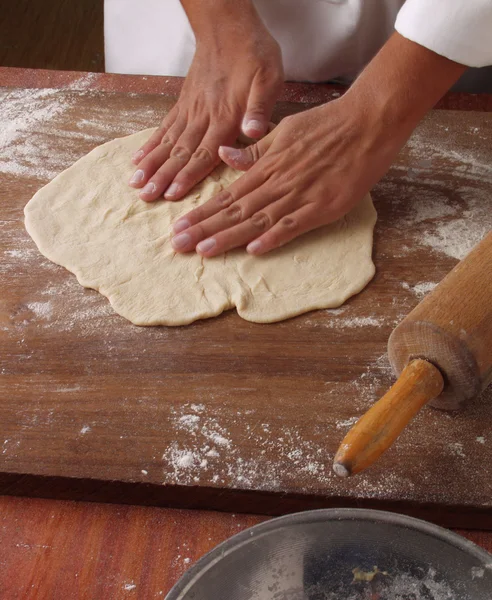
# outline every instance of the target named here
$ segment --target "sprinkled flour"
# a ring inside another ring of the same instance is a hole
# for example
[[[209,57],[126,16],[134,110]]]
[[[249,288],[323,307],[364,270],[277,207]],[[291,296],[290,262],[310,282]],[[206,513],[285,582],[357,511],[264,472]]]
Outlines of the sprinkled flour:
[[[121,110],[116,112],[104,103],[95,103],[91,112],[91,119],[72,117],[68,123],[63,122],[68,113],[72,113],[79,99],[85,95],[98,94],[89,89],[99,74],[88,73],[76,80],[64,90],[52,89],[30,89],[6,88],[0,91],[0,173],[42,180],[46,183],[81,157],[85,152],[80,153],[71,142],[79,139],[90,143],[86,151],[111,139],[134,132],[159,123],[163,115],[156,110],[148,107],[132,111]],[[63,148],[63,152],[52,152],[54,142]],[[68,132],[67,125],[72,129]]]
[[[452,138],[436,139],[428,134],[425,126],[416,130],[405,146],[414,165],[410,168],[400,165],[392,167],[398,171],[408,169],[406,176],[399,175],[399,180],[408,182],[407,198],[400,198],[408,201],[408,211],[400,220],[399,226],[416,231],[416,248],[422,244],[436,251],[461,261],[492,227],[491,200],[489,190],[492,183],[492,165],[485,157],[480,142],[477,147],[458,150]],[[442,178],[454,176],[456,187],[450,195],[449,182]]]
[[[417,297],[422,298],[433,290],[438,284],[434,282],[424,282],[411,286],[407,282],[402,282],[401,285],[404,289],[411,290]]]
[[[35,313],[38,318],[45,319],[49,319],[52,315],[53,311],[52,307],[51,302],[30,302],[32,303],[27,303],[27,307]]]

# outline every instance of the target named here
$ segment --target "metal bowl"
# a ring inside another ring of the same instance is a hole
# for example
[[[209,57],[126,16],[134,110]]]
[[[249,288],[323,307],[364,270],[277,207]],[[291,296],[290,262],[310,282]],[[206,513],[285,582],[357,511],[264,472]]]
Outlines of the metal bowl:
[[[327,509],[287,515],[255,526],[236,535],[218,546],[195,564],[170,591],[167,600],[492,600],[492,556],[464,538],[437,526],[414,518],[375,510],[353,509]]]

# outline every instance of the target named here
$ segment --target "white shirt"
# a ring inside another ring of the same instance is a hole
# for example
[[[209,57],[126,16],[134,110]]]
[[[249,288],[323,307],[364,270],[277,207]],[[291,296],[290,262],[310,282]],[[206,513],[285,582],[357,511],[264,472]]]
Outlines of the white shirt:
[[[261,18],[281,47],[285,72],[287,80],[320,82],[337,78],[351,81],[363,69],[395,29],[403,36],[457,62],[474,67],[492,65],[492,0],[377,0],[256,0],[255,5]],[[186,75],[194,53],[195,37],[179,0],[105,0],[105,42],[106,68],[107,72],[159,75]]]

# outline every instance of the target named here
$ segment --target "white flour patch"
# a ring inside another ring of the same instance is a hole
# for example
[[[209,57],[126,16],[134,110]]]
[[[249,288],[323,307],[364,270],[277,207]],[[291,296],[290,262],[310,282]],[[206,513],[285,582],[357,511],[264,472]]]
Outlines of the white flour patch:
[[[230,481],[236,488],[249,489],[279,489],[281,473],[278,472],[279,464],[283,459],[289,461],[298,473],[318,474],[321,482],[332,478],[331,469],[326,469],[326,451],[322,448],[317,448],[315,443],[305,439],[293,428],[282,426],[278,437],[272,436],[270,423],[260,421],[255,425],[245,424],[244,435],[256,450],[251,458],[241,456],[241,449],[232,443],[230,434],[218,412],[210,407],[205,415],[201,405],[185,405],[173,411],[172,425],[177,431],[186,432],[188,436],[186,443],[173,442],[164,452],[162,458],[166,466],[164,483],[175,483],[191,485],[199,481],[219,485]],[[276,452],[281,454],[280,460],[268,460],[268,456]],[[201,411],[197,414],[189,412],[193,406]],[[199,415],[199,420],[190,417]]]
[[[471,575],[472,579],[474,579],[479,578],[477,579],[483,578],[485,573],[485,569],[484,568],[476,567],[472,567],[471,570]]]
[[[40,130],[45,124],[54,122],[56,118],[65,112],[69,106],[65,96],[57,90],[49,89],[13,89],[3,91],[0,95],[0,173],[45,179],[52,179],[60,170],[60,154],[52,155],[47,144],[46,138]]]
[[[396,379],[387,354],[385,353],[372,362],[358,378],[349,385],[354,388],[360,401],[362,407],[367,408],[367,404],[375,402],[389,389]]]
[[[137,588],[136,584],[132,583],[126,583],[125,585],[124,583],[123,589],[126,591],[131,591]]]
[[[191,431],[198,429],[198,425],[200,420],[200,416],[193,414],[189,414],[187,415],[183,415],[183,416],[179,418],[179,423],[183,425],[183,426]]]
[[[464,452],[464,448],[462,443],[459,442],[449,443],[449,449],[454,456],[457,456],[462,458],[466,458],[466,454]]]
[[[456,150],[454,145],[451,147],[444,147],[448,144],[440,144],[430,137],[422,129],[417,129],[408,141],[406,145],[411,154],[415,159],[416,171],[426,173],[435,165],[439,163],[439,168],[443,171],[449,171],[460,174],[462,178],[474,181],[479,180],[486,182],[492,182],[492,166],[481,159],[479,152],[466,150]]]
[[[79,391],[82,389],[80,385],[75,385],[71,386],[58,386],[55,390],[55,392],[60,393],[70,393],[75,391]]]
[[[434,252],[459,260],[463,259],[492,227],[492,200],[489,187],[492,183],[492,166],[485,150],[485,143],[456,143],[455,132],[442,138],[429,136],[429,127],[425,124],[412,135],[406,146],[410,160],[392,167],[398,174],[396,179],[383,179],[379,186],[403,214],[398,217],[397,227],[413,234],[413,244],[408,245],[410,252],[425,246]],[[454,179],[452,190],[449,183],[450,178]]]
[[[98,78],[100,74],[92,72],[88,72],[77,79],[67,86],[67,89],[74,90],[86,90],[92,86]]]
[[[370,316],[366,317],[357,317],[338,319],[334,319],[323,325],[329,327],[335,327],[341,329],[347,328],[370,327],[381,327],[384,323],[384,319]]]
[[[0,173],[27,178],[49,181],[62,171],[70,166],[92,147],[97,146],[115,137],[123,136],[159,123],[163,114],[156,108],[141,105],[134,109],[115,111],[113,107],[103,102],[93,104],[90,119],[74,117],[70,124],[76,131],[67,131],[64,121],[67,112],[72,110],[81,96],[98,94],[90,89],[100,75],[87,72],[64,89],[6,89],[0,92]],[[77,150],[78,145],[70,142],[78,140],[91,143],[85,152]]]
[[[478,436],[477,438],[476,436],[476,441],[481,444],[484,445],[486,442],[486,438],[483,436]]]
[[[87,425],[86,425],[81,428],[80,433],[81,434],[83,435],[89,433],[91,431],[91,427]]]
[[[19,250],[7,250],[3,253],[7,256],[18,259],[23,259],[25,256],[25,251]]]
[[[445,222],[438,225],[434,231],[425,232],[422,236],[421,240],[423,244],[429,246],[433,249],[456,259],[461,260],[472,250],[474,246],[480,242],[489,230],[488,219],[480,224],[465,217],[448,222]]]
[[[25,273],[31,261],[40,256],[36,248],[28,247],[22,247],[31,242],[25,237],[21,237],[24,233],[22,231],[20,236],[16,230],[14,235],[8,236],[11,238],[5,240],[10,246],[14,246],[15,249],[6,250],[3,252],[5,259],[0,262],[0,272],[7,273],[13,272],[19,276]]]
[[[408,229],[414,232],[415,240],[414,248],[426,246],[437,252],[458,260],[463,259],[471,250],[486,234],[492,227],[492,204],[490,194],[486,187],[474,186],[468,184],[457,187],[452,196],[448,197],[438,189],[442,184],[438,179],[419,179],[419,184],[425,184],[426,187],[408,186],[406,202],[407,212],[398,223],[398,227]],[[411,196],[415,194],[422,194],[422,198],[416,199]],[[492,181],[492,176],[486,182],[488,186]],[[461,175],[459,169],[455,175]]]
[[[382,327],[384,324],[384,318],[378,317],[368,316],[366,317],[353,317],[335,318],[327,320],[328,321],[322,320],[305,319],[299,326],[303,326],[308,325],[314,327],[320,327],[336,329],[340,329],[366,327]]]
[[[456,215],[459,207],[450,205],[446,196],[435,191],[426,191],[425,198],[419,199],[415,199],[408,205],[409,213],[399,221],[399,227],[413,227],[417,224],[427,221],[437,220],[441,220],[445,217]]]
[[[107,300],[93,290],[88,290],[79,285],[75,277],[67,274],[59,283],[51,283],[44,289],[40,291],[40,295],[51,299],[41,302],[32,302],[27,306],[40,318],[45,318],[39,325],[46,329],[55,329],[61,332],[77,330],[84,335],[91,335],[97,333],[100,338],[110,336],[112,324],[111,317],[116,314]]]
[[[34,312],[36,316],[42,319],[50,319],[53,313],[53,310],[51,302],[31,302],[26,305],[30,310]]]
[[[337,316],[344,313],[347,309],[347,307],[343,307],[345,306],[333,309],[326,309],[320,312],[325,313],[333,316]]]
[[[411,290],[417,297],[422,298],[434,289],[438,284],[434,282],[424,282],[411,286],[406,283],[401,283],[403,288]]]
[[[345,420],[337,421],[336,426],[337,429],[347,429],[352,427],[359,419],[358,415]]]
[[[230,440],[219,434],[214,432],[210,432],[208,435],[206,431],[204,431],[204,434],[215,444],[220,446],[224,446],[228,447],[231,443]]]

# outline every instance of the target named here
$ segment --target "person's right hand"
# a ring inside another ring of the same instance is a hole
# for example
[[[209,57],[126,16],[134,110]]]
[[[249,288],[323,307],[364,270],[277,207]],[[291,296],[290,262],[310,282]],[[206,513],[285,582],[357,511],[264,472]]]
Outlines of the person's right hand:
[[[218,146],[229,146],[234,143],[241,131],[248,137],[259,138],[268,131],[269,120],[275,103],[283,84],[283,70],[280,48],[257,16],[237,23],[216,24],[208,30],[208,35],[198,38],[196,52],[178,101],[152,136],[133,157],[133,163],[139,166],[130,181],[131,187],[142,188],[140,198],[146,201],[153,201],[163,196],[169,200],[179,200],[197,183],[207,176],[220,161],[218,154]]]

